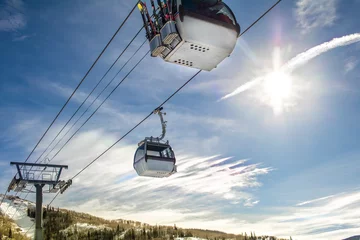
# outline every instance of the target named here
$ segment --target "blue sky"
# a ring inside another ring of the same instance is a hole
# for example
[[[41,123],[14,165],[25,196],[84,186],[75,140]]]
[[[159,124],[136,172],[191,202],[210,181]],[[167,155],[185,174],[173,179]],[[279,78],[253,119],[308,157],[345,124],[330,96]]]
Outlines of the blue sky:
[[[132,160],[137,142],[146,136],[159,134],[160,128],[157,117],[153,117],[76,179],[73,186],[54,203],[56,205],[90,213],[107,218],[127,218],[155,224],[177,224],[182,226],[215,229],[238,233],[254,231],[258,234],[273,234],[279,236],[291,236],[295,239],[339,239],[359,233],[360,203],[360,156],[358,136],[360,115],[359,68],[360,47],[359,28],[357,13],[360,0],[284,1],[239,40],[233,54],[213,71],[202,73],[167,105],[168,138],[176,151],[180,172],[169,179],[138,178],[132,168]],[[0,6],[0,147],[1,191],[5,190],[15,170],[9,166],[9,161],[23,161],[133,5],[132,1],[40,1],[2,0]],[[69,178],[114,142],[158,105],[192,75],[196,70],[170,64],[148,56],[113,95],[70,144],[54,159],[52,163],[69,164],[69,170],[63,174],[64,179]],[[30,160],[34,162],[141,26],[140,14],[135,12],[79,90]],[[274,3],[267,0],[252,1],[228,1],[243,30]],[[146,37],[141,34],[101,85],[100,89],[114,76],[121,66],[142,43]],[[115,81],[116,84],[149,49],[146,44]],[[223,101],[219,99],[259,77],[262,81]],[[292,69],[283,75],[274,75],[280,84],[274,86],[273,74],[275,68],[291,64]],[[305,60],[311,53],[305,51],[320,45],[321,52]],[[330,47],[320,44],[344,37]],[[47,203],[52,196],[45,196]]]

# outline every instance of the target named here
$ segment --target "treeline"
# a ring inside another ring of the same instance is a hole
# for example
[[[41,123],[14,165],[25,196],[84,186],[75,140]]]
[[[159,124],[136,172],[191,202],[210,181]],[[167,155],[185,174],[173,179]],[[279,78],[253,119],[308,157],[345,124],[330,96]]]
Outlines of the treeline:
[[[175,240],[175,238],[183,238],[194,237],[212,240],[282,240],[269,236],[258,236],[254,233],[237,235],[224,233],[223,232],[198,229],[184,229],[173,226],[152,226],[148,224],[139,222],[124,220],[107,220],[87,214],[63,209],[49,207],[43,210],[44,224],[44,240],[119,240]],[[35,218],[35,209],[28,208],[28,216]]]

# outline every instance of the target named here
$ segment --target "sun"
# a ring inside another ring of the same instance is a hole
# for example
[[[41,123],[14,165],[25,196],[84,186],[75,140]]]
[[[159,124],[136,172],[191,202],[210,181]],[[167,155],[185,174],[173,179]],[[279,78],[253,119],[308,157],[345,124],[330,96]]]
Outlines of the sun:
[[[285,108],[291,104],[293,96],[293,87],[292,80],[291,76],[281,71],[275,70],[267,75],[264,80],[263,85],[262,94],[262,98],[265,103],[271,106],[275,114],[279,114],[283,112]]]

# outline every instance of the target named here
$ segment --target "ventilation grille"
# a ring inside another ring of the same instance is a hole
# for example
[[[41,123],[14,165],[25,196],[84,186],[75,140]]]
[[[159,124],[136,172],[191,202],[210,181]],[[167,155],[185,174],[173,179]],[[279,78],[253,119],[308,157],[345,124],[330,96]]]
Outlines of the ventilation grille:
[[[210,50],[210,48],[208,47],[203,47],[199,45],[195,44],[191,44],[190,47],[191,50],[201,52],[206,52]]]
[[[182,59],[177,59],[179,60],[176,60],[173,62],[179,64],[192,67],[193,66],[193,62]]]

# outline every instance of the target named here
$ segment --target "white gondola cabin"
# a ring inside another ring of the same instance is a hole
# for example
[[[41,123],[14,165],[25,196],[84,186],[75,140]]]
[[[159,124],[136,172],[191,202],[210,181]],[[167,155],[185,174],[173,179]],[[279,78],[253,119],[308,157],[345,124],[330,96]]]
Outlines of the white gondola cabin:
[[[151,54],[154,58],[158,56],[171,63],[178,64],[194,68],[210,71],[214,68],[232,53],[236,44],[240,31],[240,27],[232,11],[225,3],[220,0],[170,0],[166,1],[158,0],[159,10],[157,13],[153,0],[152,0],[153,12],[153,17],[150,17],[147,11],[145,3],[141,2],[139,7],[142,13],[143,18],[150,44]]]
[[[175,155],[170,145],[162,143],[152,142],[148,139],[139,144],[139,146],[135,154],[134,159],[134,168],[139,176],[155,177],[159,178],[168,177],[172,175],[172,174],[176,172],[176,160]]]

